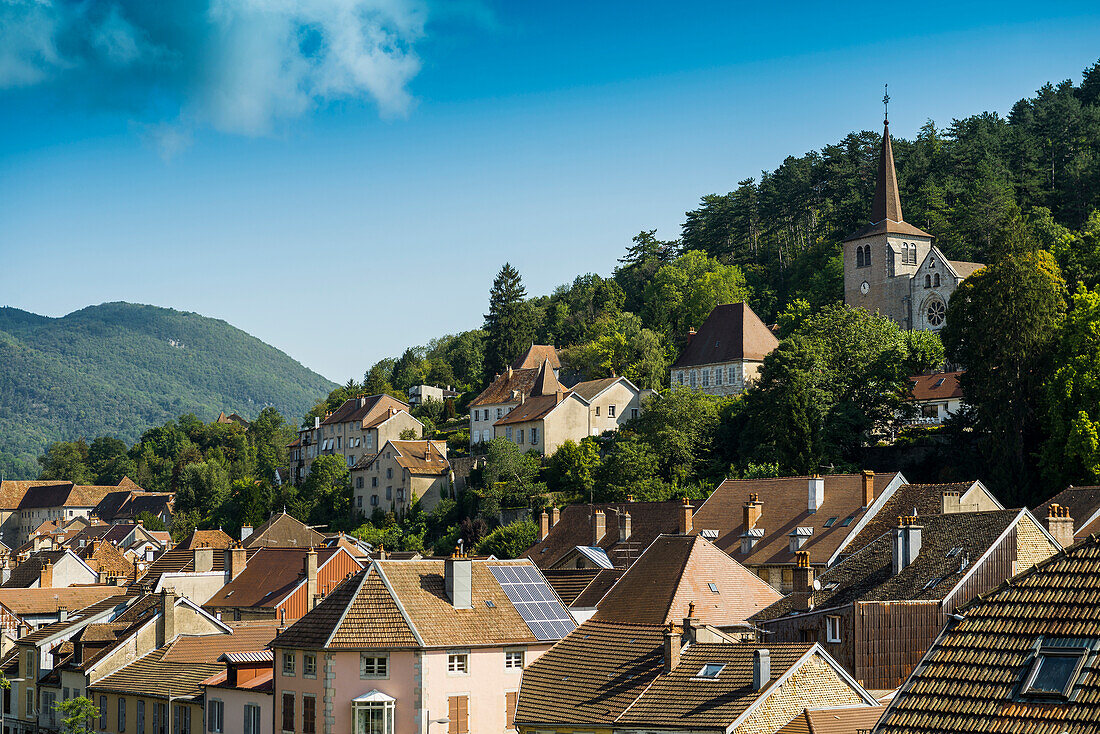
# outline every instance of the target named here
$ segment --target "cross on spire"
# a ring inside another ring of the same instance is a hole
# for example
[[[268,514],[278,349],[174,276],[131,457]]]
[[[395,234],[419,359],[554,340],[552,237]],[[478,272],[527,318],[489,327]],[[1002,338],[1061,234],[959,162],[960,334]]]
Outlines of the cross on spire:
[[[888,92],[888,83],[884,84],[885,91],[883,99],[884,106],[884,124],[888,126],[888,106],[890,99]]]

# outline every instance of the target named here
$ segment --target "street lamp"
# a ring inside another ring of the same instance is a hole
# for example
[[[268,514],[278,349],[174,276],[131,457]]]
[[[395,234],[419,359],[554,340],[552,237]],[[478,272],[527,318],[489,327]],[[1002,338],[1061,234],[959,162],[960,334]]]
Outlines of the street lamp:
[[[13,690],[11,686],[12,683],[21,682],[25,682],[27,678],[9,678],[11,679],[6,679],[8,683],[9,699],[13,704],[17,701]],[[0,705],[0,731],[1,733],[6,725],[6,713],[4,713],[2,705]]]
[[[447,725],[450,723],[450,719],[446,717],[437,719],[431,720],[429,724],[429,730],[430,728],[430,724],[435,723],[433,724]]]

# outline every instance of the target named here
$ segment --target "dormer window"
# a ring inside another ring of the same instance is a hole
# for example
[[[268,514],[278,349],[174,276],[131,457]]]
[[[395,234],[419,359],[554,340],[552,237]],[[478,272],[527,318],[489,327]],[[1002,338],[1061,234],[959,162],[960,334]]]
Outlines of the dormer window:
[[[1044,646],[1038,651],[1022,691],[1024,696],[1064,699],[1068,698],[1072,688],[1078,677],[1088,650],[1081,648],[1067,648]]]

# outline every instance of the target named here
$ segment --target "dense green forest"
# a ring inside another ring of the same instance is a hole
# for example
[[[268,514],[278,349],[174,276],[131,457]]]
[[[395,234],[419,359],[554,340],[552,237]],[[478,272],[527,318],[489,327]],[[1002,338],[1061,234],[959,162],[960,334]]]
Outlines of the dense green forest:
[[[635,420],[616,433],[565,445],[544,462],[499,438],[484,447],[489,461],[471,477],[472,491],[442,501],[435,512],[351,519],[347,471],[340,460],[322,456],[304,487],[274,487],[271,473],[292,427],[271,411],[263,438],[220,435],[189,415],[150,431],[115,460],[133,468],[149,488],[172,487],[180,492],[187,524],[232,526],[253,510],[284,505],[304,519],[350,529],[389,548],[449,550],[457,539],[503,556],[523,547],[534,534],[529,522],[494,529],[500,509],[565,502],[702,496],[725,476],[757,476],[861,469],[902,470],[914,481],[984,480],[1010,506],[1033,506],[1068,484],[1100,482],[1100,70],[1100,63],[1086,70],[1082,84],[1048,85],[1015,104],[1007,118],[986,112],[940,127],[929,120],[915,140],[893,140],[906,220],[931,232],[947,257],[988,263],[955,292],[942,335],[904,331],[888,319],[841,305],[841,238],[868,223],[881,135],[864,131],[784,163],[756,179],[741,178],[730,193],[708,195],[686,216],[679,239],[663,240],[647,229],[634,236],[611,276],[585,274],[545,296],[528,297],[518,270],[505,263],[493,284],[482,328],[444,337],[373,364],[359,381],[335,388],[307,410],[305,422],[357,394],[404,391],[421,382],[453,385],[466,392],[457,412],[532,341],[560,348],[565,382],[624,374],[640,386],[662,391]],[[739,398],[716,398],[668,386],[668,369],[690,328],[699,325],[715,305],[743,299],[779,331],[781,346],[767,358],[758,383]],[[938,429],[907,428],[909,376],[941,366],[945,359],[969,369],[963,381],[968,410]],[[55,444],[42,460],[43,474],[98,473],[91,445]],[[442,406],[433,406],[430,424],[446,419]]]
[[[269,405],[288,415],[300,415],[333,384],[276,349],[220,320],[170,309],[124,303],[111,303],[82,309],[61,318],[49,318],[11,308],[0,308],[0,472],[7,478],[32,478],[38,474],[36,458],[52,440],[111,435],[132,443],[147,428],[188,412],[210,420],[223,411],[253,418]]]

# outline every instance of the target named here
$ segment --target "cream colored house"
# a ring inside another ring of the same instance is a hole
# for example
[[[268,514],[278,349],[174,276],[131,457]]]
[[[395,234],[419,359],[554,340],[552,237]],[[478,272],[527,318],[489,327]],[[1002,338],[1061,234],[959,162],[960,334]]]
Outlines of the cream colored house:
[[[777,338],[752,310],[746,302],[716,305],[696,334],[692,331],[688,337],[688,342],[670,370],[670,383],[673,388],[682,386],[714,395],[739,395],[759,374],[764,358],[779,345]]]
[[[293,481],[300,482],[308,475],[311,464],[319,455],[341,455],[352,468],[365,456],[373,456],[387,441],[399,439],[404,431],[411,430],[419,437],[423,434],[423,424],[410,414],[408,404],[385,394],[350,399],[323,420],[315,418],[313,428],[299,430],[299,439],[289,447]]]
[[[532,394],[544,363],[548,365],[549,376],[545,380],[551,385],[557,385],[560,368],[560,361],[554,346],[533,344],[525,354],[520,357],[501,374],[496,375],[492,383],[469,404],[470,414],[470,446],[486,443],[496,436],[492,425],[520,404],[521,400]],[[548,395],[558,388],[544,385],[540,388]]]
[[[353,493],[352,516],[367,517],[377,508],[402,514],[408,511],[416,498],[420,498],[422,508],[426,511],[433,510],[443,496],[449,496],[453,485],[445,441],[417,440],[389,440],[376,455],[362,460],[351,470]]]
[[[613,377],[578,383],[571,389],[589,404],[590,413],[588,435],[600,435],[607,431],[615,431],[624,423],[640,415],[643,392],[625,377]]]

